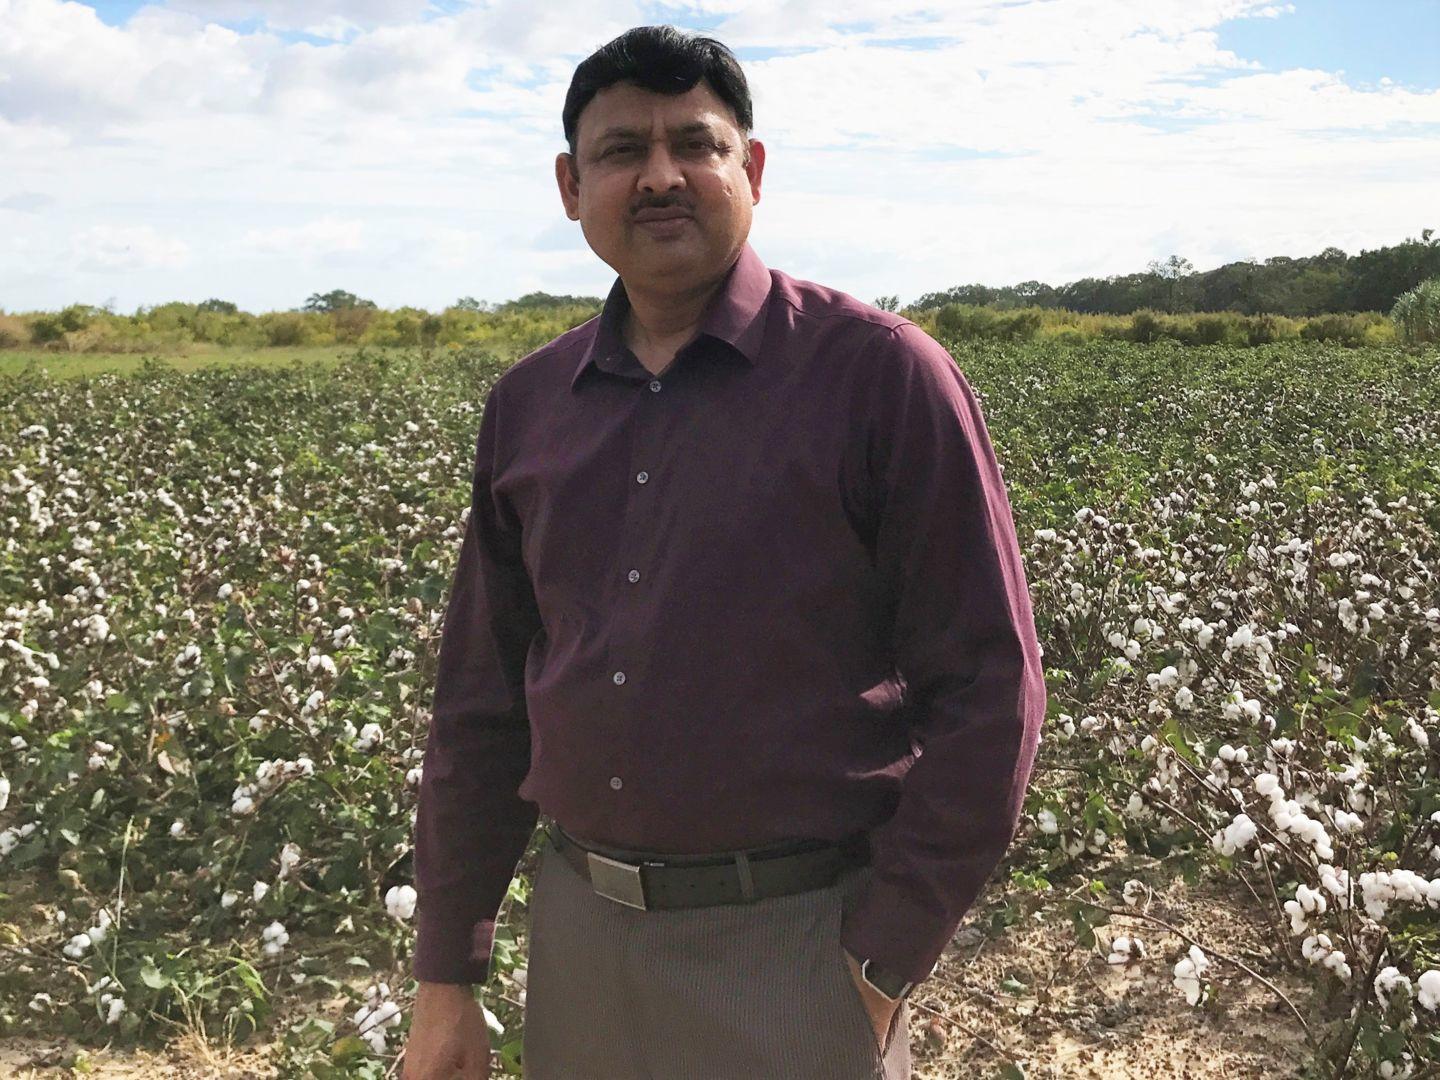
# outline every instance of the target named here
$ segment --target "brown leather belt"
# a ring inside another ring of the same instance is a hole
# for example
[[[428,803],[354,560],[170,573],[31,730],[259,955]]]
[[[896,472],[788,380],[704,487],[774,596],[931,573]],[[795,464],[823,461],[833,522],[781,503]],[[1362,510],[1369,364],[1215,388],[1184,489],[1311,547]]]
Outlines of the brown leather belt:
[[[581,843],[548,818],[544,830],[555,848],[600,896],[642,910],[670,909],[753,902],[767,897],[788,895],[833,885],[847,868],[866,865],[871,860],[867,833],[858,832],[839,842],[818,839],[794,841],[768,847],[703,855],[673,855],[630,851]]]

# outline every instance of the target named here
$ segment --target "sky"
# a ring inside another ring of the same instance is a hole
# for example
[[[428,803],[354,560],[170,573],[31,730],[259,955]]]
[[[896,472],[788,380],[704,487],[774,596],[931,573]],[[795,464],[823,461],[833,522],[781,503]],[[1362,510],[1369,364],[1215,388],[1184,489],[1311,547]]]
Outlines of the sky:
[[[535,291],[603,295],[615,279],[564,213],[553,177],[562,102],[576,63],[629,26],[665,22],[710,33],[734,49],[747,75],[768,163],[749,241],[767,265],[866,299],[897,294],[903,302],[962,283],[1064,282],[1135,271],[1175,253],[1203,270],[1231,260],[1388,246],[1440,223],[1440,0],[950,0],[693,0],[688,4],[611,0],[164,0],[158,3],[0,0],[0,311],[49,310],[80,301],[124,312],[173,300],[228,299],[253,312],[298,308],[310,294],[344,288],[388,308],[408,304],[436,311],[464,296],[497,302]]]

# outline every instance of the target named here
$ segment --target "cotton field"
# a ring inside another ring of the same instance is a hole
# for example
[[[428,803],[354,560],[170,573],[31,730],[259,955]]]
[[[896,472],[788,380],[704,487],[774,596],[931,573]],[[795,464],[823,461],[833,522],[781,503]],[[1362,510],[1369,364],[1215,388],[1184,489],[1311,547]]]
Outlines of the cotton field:
[[[153,364],[134,377],[0,378],[0,951],[0,1033],[149,1046],[189,1028],[214,1041],[262,1047],[279,1075],[384,1076],[402,1045],[414,989],[407,972],[415,906],[409,841],[445,599],[459,548],[481,405],[500,364],[480,355],[361,354],[335,368],[227,369],[180,375]],[[1307,343],[1240,349],[1098,342],[1081,345],[957,345],[955,357],[980,396],[1011,494],[1043,649],[1052,706],[1025,822],[967,930],[979,951],[1034,925],[1068,957],[1065,976],[1161,987],[1181,1029],[1220,1025],[1253,994],[1314,1075],[1427,1076],[1440,1062],[1440,384],[1436,355]],[[916,992],[915,1074],[932,1078],[1006,1068],[1068,1076],[1015,1026],[1064,1016],[1019,976],[984,988],[958,955]],[[528,856],[512,890],[485,1002],[498,1069],[520,1075]],[[984,1021],[960,1018],[956,986],[995,996]]]

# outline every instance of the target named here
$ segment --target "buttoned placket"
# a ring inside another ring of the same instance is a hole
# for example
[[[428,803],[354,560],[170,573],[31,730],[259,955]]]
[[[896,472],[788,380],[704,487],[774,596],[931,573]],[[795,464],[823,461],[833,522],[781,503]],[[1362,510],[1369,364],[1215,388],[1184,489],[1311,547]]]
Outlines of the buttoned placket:
[[[660,427],[657,408],[664,385],[660,377],[653,377],[635,384],[642,398],[634,403],[631,418],[634,427],[626,512],[619,549],[624,580],[611,593],[616,599],[613,627],[626,625],[620,614],[628,603],[640,599],[635,591],[644,577],[641,567],[635,564],[643,545],[654,542],[650,526],[656,518],[653,508],[656,492],[654,471],[659,443],[656,433]],[[634,684],[625,670],[627,656],[634,656],[641,643],[618,639],[613,633],[610,640],[611,680],[620,699],[620,714],[624,714],[633,695],[625,691]],[[611,791],[618,792],[624,788],[624,777],[612,774],[608,781]]]

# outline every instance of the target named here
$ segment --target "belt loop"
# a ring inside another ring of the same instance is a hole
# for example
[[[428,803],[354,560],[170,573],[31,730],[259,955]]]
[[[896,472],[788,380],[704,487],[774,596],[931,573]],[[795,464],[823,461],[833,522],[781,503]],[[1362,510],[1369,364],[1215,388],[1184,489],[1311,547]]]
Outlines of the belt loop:
[[[749,859],[744,851],[736,853],[735,859],[740,880],[743,898],[747,903],[756,899],[756,892],[751,873]]]

